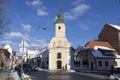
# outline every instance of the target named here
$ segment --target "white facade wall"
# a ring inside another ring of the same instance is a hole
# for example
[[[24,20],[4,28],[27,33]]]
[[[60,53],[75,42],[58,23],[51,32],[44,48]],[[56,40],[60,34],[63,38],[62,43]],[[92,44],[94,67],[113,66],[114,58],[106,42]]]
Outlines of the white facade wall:
[[[32,50],[28,49],[27,53],[27,57],[30,59],[34,57],[34,55],[39,53],[39,50]]]

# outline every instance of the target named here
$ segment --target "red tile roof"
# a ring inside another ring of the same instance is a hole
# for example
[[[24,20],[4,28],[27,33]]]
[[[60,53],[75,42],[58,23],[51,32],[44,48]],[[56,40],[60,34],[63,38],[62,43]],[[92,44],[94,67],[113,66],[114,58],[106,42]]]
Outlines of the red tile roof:
[[[113,49],[114,49],[108,42],[98,41],[89,41],[88,44],[89,48],[93,49],[95,46],[100,46],[107,47]]]

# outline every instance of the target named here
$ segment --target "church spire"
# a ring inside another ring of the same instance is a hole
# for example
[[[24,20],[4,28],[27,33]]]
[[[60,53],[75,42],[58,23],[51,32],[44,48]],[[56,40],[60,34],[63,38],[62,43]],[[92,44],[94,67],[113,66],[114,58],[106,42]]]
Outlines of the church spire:
[[[62,4],[60,4],[60,12],[62,12]]]
[[[57,14],[57,18],[56,23],[65,23],[64,18],[64,16],[62,12],[62,5],[60,3],[60,11],[58,15]]]

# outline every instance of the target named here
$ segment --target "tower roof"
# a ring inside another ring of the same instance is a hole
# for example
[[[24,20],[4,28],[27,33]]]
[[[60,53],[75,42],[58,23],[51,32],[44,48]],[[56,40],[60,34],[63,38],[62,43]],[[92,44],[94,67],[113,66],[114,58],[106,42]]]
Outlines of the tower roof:
[[[65,23],[63,13],[61,12],[57,15],[57,19],[55,23]]]

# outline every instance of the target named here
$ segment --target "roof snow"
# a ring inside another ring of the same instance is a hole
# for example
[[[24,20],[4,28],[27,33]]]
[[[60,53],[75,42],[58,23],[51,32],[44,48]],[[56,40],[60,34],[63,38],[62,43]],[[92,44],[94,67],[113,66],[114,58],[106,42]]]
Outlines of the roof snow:
[[[100,49],[105,50],[110,50],[115,51],[115,50],[107,47],[101,46],[94,46],[95,51],[96,50]]]
[[[107,58],[120,58],[120,56],[116,54],[113,55],[115,56],[105,56],[98,50],[91,50],[92,53],[94,57]]]
[[[116,25],[110,24],[108,24],[115,28],[119,30],[120,30],[120,26]]]

